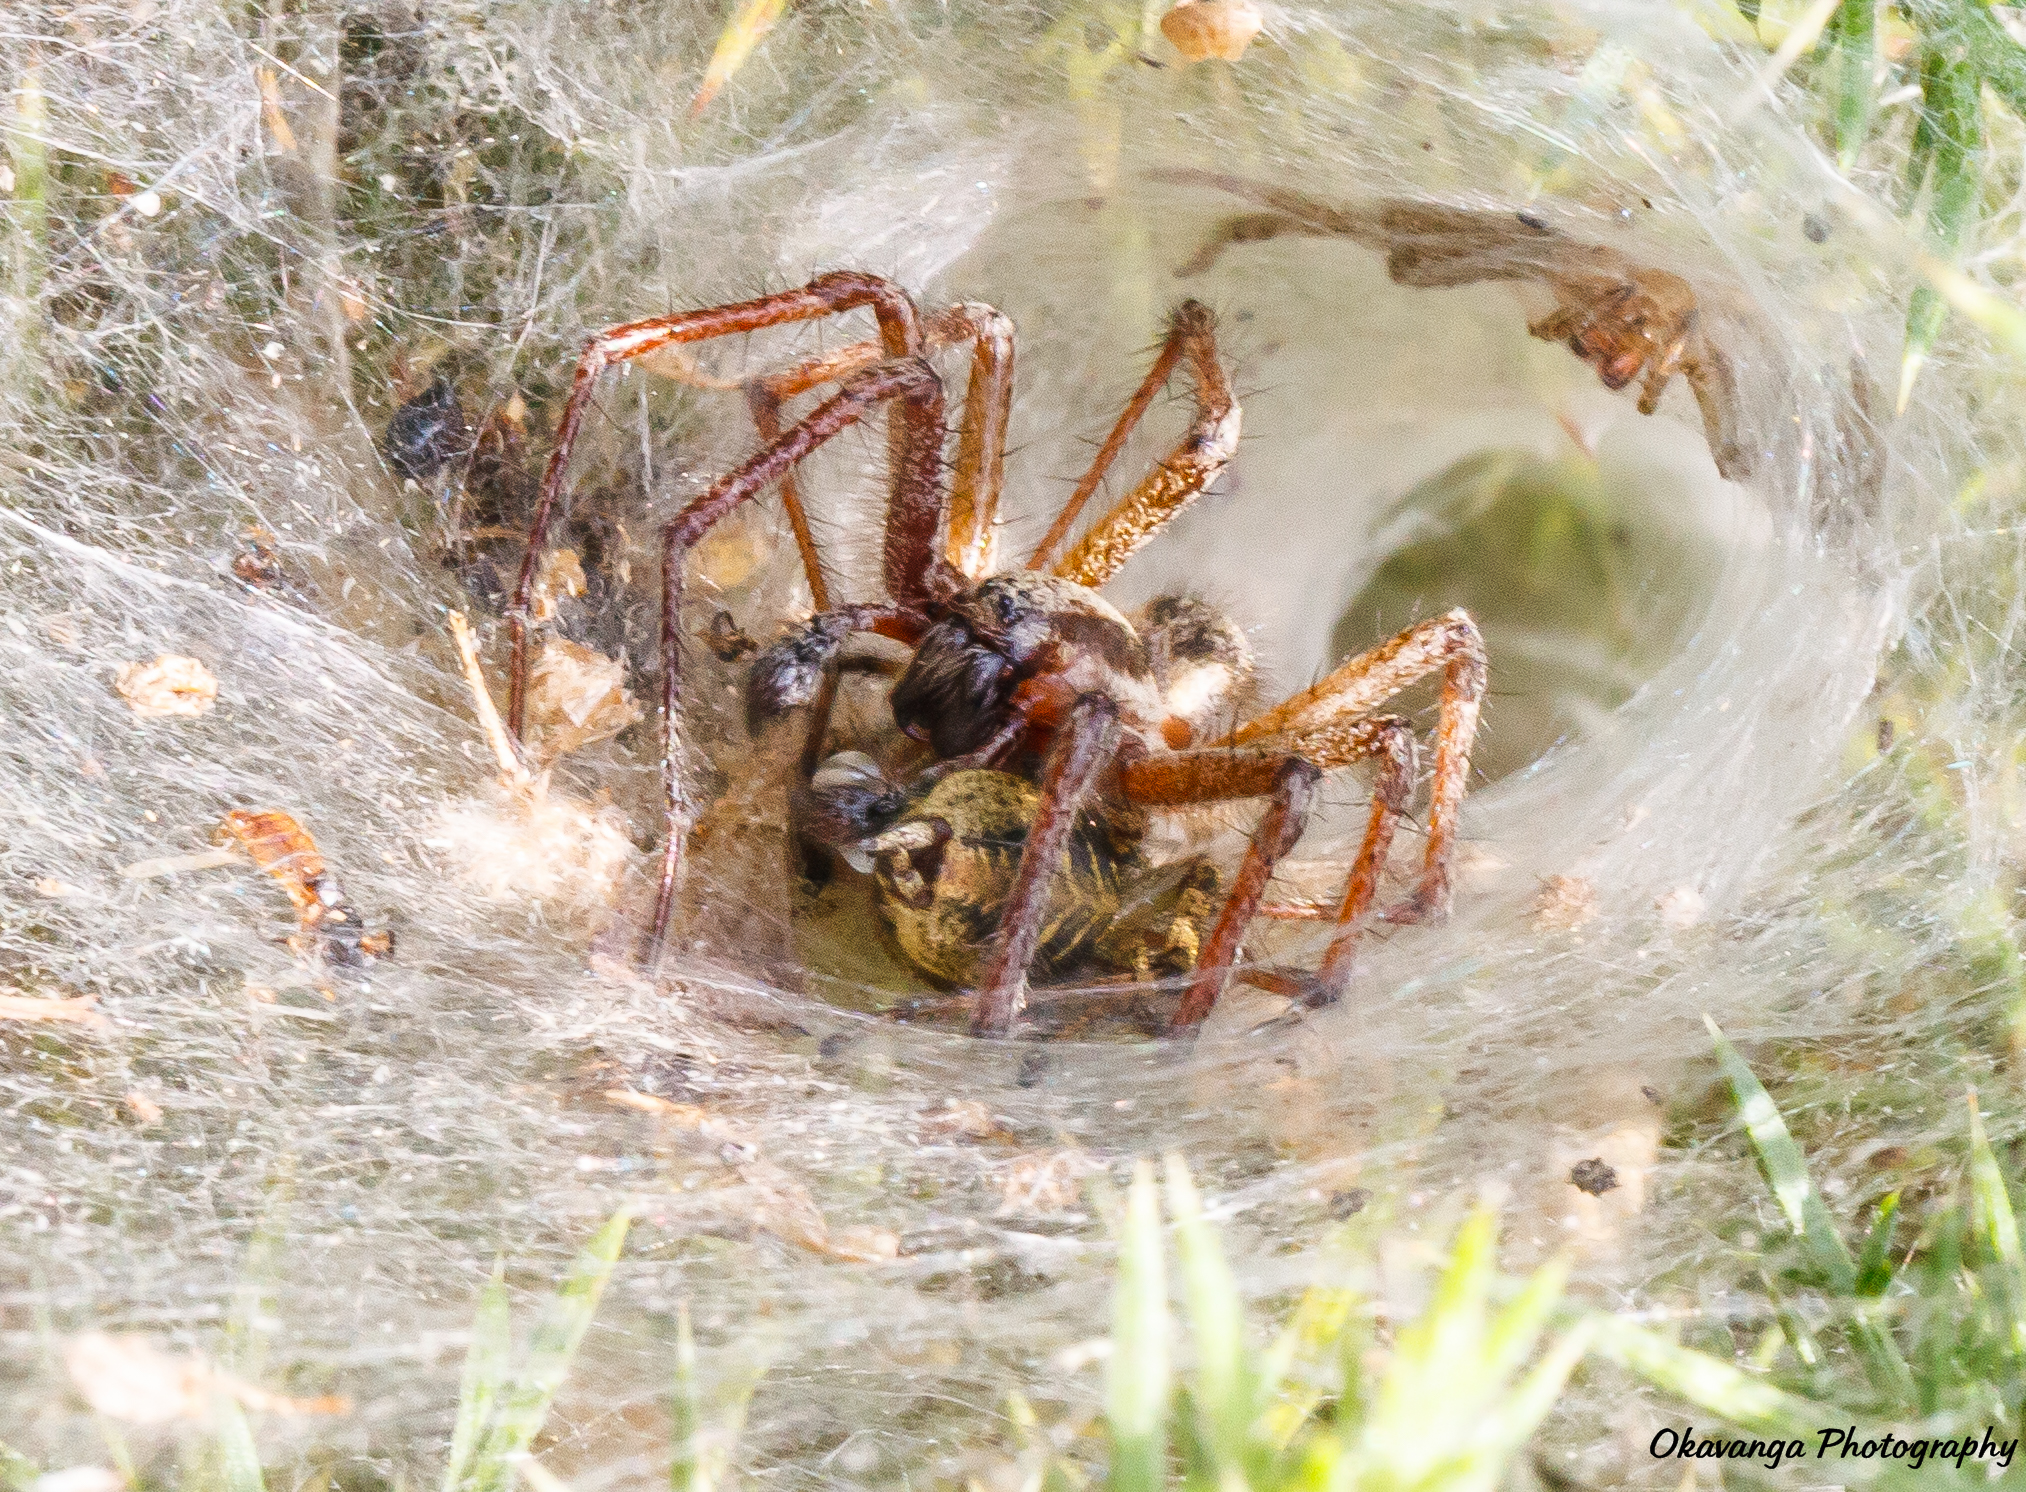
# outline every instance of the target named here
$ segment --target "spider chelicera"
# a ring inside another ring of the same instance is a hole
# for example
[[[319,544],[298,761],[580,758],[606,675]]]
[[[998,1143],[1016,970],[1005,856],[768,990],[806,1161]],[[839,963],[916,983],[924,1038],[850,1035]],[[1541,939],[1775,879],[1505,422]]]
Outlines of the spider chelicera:
[[[804,564],[816,612],[758,655],[747,674],[748,714],[762,720],[802,706],[814,712],[797,831],[805,838],[884,856],[889,885],[925,893],[952,829],[902,811],[962,773],[1001,771],[1032,786],[1018,857],[1008,856],[997,924],[978,953],[971,1030],[994,1036],[1010,1031],[1091,817],[1258,797],[1266,802],[1238,871],[1197,950],[1171,1030],[1193,1031],[1217,1002],[1274,869],[1300,838],[1323,772],[1370,757],[1378,765],[1371,809],[1319,968],[1300,982],[1312,1004],[1342,990],[1360,935],[1375,917],[1412,922],[1445,914],[1470,750],[1487,681],[1483,641],[1461,610],[1423,621],[1233,730],[1215,730],[1240,668],[1229,641],[1243,635],[1198,602],[1154,603],[1135,626],[1099,590],[1224,468],[1239,442],[1240,412],[1218,358],[1210,314],[1194,301],[1177,308],[1157,359],[1038,548],[1021,568],[999,569],[994,558],[1014,355],[1012,324],[989,306],[962,303],[924,318],[906,292],[873,274],[837,271],[788,292],[616,326],[586,344],[548,461],[512,606],[511,730],[519,737],[526,721],[529,599],[576,439],[604,369],[683,344],[869,308],[879,337],[743,384],[764,444],[756,454],[678,512],[662,531],[662,738],[666,833],[650,941],[650,961],[667,933],[694,807],[685,787],[681,624],[685,558],[714,523],[778,484]],[[884,525],[883,602],[834,603],[794,481],[795,466],[814,450],[880,406],[888,406],[890,482]],[[842,645],[855,633],[877,633],[914,649],[889,698],[897,726],[932,750],[935,762],[903,789],[842,784],[817,770]],[[1376,891],[1395,827],[1416,785],[1416,748],[1407,723],[1372,711],[1418,678],[1442,672],[1425,856],[1413,890],[1399,906],[1375,914]],[[1071,543],[1078,518],[1149,405],[1179,368],[1193,383],[1195,417],[1181,442]],[[944,389],[930,355],[968,345],[971,365],[953,461],[946,464]],[[786,401],[832,382],[837,391],[784,428]]]

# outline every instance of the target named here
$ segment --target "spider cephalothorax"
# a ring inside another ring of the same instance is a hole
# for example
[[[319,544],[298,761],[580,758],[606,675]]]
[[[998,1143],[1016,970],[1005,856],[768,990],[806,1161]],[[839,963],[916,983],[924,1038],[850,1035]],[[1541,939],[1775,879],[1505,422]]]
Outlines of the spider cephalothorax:
[[[608,364],[684,343],[867,307],[881,335],[745,385],[764,446],[682,510],[663,530],[662,713],[667,829],[651,944],[657,950],[672,913],[692,811],[683,776],[682,672],[686,557],[715,521],[777,484],[800,546],[816,612],[758,655],[747,674],[747,715],[755,727],[798,707],[811,716],[792,827],[873,875],[900,947],[931,978],[976,986],[972,1030],[1004,1034],[1021,1011],[1027,975],[1083,959],[1140,976],[1189,964],[1188,986],[1169,1020],[1175,1030],[1197,1026],[1220,994],[1274,868],[1299,839],[1322,771],[1368,759],[1378,768],[1370,815],[1322,963],[1305,988],[1311,1000],[1336,994],[1371,911],[1395,826],[1415,786],[1415,746],[1406,723],[1371,711],[1425,673],[1443,674],[1425,858],[1413,894],[1388,916],[1407,921],[1444,912],[1469,749],[1485,684],[1482,641],[1461,611],[1422,622],[1267,712],[1229,728],[1253,669],[1242,632],[1213,608],[1192,598],[1164,597],[1129,619],[1098,592],[1132,555],[1211,483],[1235,451],[1240,423],[1205,308],[1190,302],[1176,310],[1160,355],[1046,536],[1022,568],[1000,569],[994,554],[1013,361],[1012,326],[990,307],[961,303],[924,319],[904,291],[872,275],[837,272],[789,293],[612,328],[586,346],[545,477],[515,602],[512,727],[522,725],[529,596],[547,528],[598,373]],[[892,484],[884,522],[883,601],[835,606],[794,483],[797,462],[880,405],[888,407]],[[889,697],[895,724],[935,758],[911,780],[897,785],[845,757],[824,764],[839,652],[854,633],[878,633],[913,650]],[[1197,856],[1151,866],[1138,857],[1147,812],[1248,797],[1267,803],[1229,887]],[[1183,366],[1194,385],[1195,419],[1168,455],[1070,543],[1082,509],[1161,388]],[[945,466],[944,385],[929,356],[960,345],[972,354],[954,461]],[[838,391],[783,429],[785,401],[829,382]]]

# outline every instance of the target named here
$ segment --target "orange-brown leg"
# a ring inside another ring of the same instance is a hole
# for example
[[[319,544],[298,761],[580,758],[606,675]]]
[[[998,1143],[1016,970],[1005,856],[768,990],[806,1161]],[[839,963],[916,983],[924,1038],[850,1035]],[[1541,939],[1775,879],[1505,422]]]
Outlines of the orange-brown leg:
[[[991,572],[995,562],[995,543],[1012,389],[1014,330],[1010,320],[988,305],[964,302],[935,313],[922,324],[922,349],[926,354],[966,342],[972,343],[971,367],[947,509],[945,557],[956,570],[975,582]],[[757,431],[766,442],[779,436],[783,406],[794,396],[873,366],[885,356],[881,341],[867,340],[750,381],[744,386]],[[782,478],[781,495],[810,584],[814,609],[819,613],[830,609],[830,593],[794,473]],[[713,387],[720,382],[683,368],[675,376]]]
[[[1081,805],[1116,752],[1119,736],[1116,704],[1105,696],[1093,694],[1078,697],[1050,752],[1041,781],[1039,810],[1025,842],[1020,864],[1002,916],[993,951],[980,980],[970,1025],[973,1035],[1000,1036],[1007,1034],[1024,1003],[1027,972],[1043,931],[1050,882],[1066,862],[1069,842]]]
[[[1187,301],[1175,311],[1163,348],[1085,474],[1029,560],[1029,569],[1050,569],[1057,575],[1094,588],[1103,585],[1125,562],[1216,478],[1236,450],[1242,415],[1218,359],[1211,314],[1200,302]],[[1194,387],[1196,414],[1184,438],[1058,561],[1050,562],[1142,417],[1178,365],[1187,363]]]
[[[1369,756],[1380,760],[1367,826],[1336,913],[1336,929],[1317,972],[1300,980],[1306,1002],[1320,1005],[1337,999],[1347,979],[1398,822],[1412,794],[1415,772],[1413,732],[1402,719],[1386,717],[1362,720],[1310,736],[1303,752],[1207,750],[1137,758],[1121,770],[1120,787],[1130,801],[1145,806],[1176,806],[1262,795],[1270,799],[1217,921],[1201,949],[1191,984],[1171,1022],[1172,1032],[1192,1031],[1205,1019],[1221,995],[1246,932],[1258,912],[1276,863],[1292,851],[1304,828],[1321,770]]]
[[[917,356],[887,362],[850,377],[836,394],[681,511],[664,529],[661,637],[663,766],[666,835],[656,901],[646,954],[650,966],[659,953],[673,907],[689,819],[681,779],[680,617],[686,554],[716,522],[770,486],[814,450],[882,402],[897,401],[895,420],[908,426],[940,430],[943,408],[941,384],[931,365]],[[911,459],[896,469],[892,502],[896,508],[934,511],[939,504],[939,450],[924,443],[910,448]],[[905,601],[897,608],[870,608],[862,621],[870,627],[893,611],[896,620],[909,609]]]
[[[880,277],[853,271],[821,275],[803,288],[738,303],[653,318],[608,329],[591,338],[582,352],[542,481],[522,567],[508,615],[512,644],[508,725],[517,739],[525,729],[528,607],[547,532],[560,498],[571,454],[602,372],[609,366],[674,346],[870,306],[879,324],[882,352],[887,359],[915,355],[922,347],[917,310],[905,292]],[[898,484],[889,512],[887,578],[891,597],[904,605],[926,599],[934,587],[931,550],[941,506],[938,488],[911,496],[924,510],[903,503]],[[940,400],[934,425],[927,424],[911,402],[904,404],[895,428],[895,465],[918,465],[941,455]]]
[[[1409,899],[1384,914],[1388,921],[1416,921],[1447,914],[1459,813],[1467,786],[1469,759],[1488,677],[1482,638],[1468,614],[1459,609],[1412,626],[1389,641],[1344,663],[1320,682],[1237,729],[1222,744],[1232,746],[1280,743],[1301,751],[1304,742],[1354,724],[1387,699],[1430,672],[1442,671],[1427,844],[1421,877]]]

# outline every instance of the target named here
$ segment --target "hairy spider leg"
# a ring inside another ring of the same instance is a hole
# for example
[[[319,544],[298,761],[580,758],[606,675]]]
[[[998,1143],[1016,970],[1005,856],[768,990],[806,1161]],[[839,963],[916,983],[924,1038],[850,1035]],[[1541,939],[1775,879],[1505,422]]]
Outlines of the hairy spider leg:
[[[1052,569],[1053,574],[1092,588],[1102,587],[1128,559],[1209,485],[1230,460],[1239,439],[1241,412],[1219,363],[1211,313],[1193,299],[1177,308],[1161,352],[1087,472],[1029,561],[1030,569]],[[1180,362],[1188,363],[1197,408],[1189,429],[1175,447],[1076,542],[1065,556],[1051,566],[1050,558],[1161,387]]]
[[[979,980],[971,1022],[972,1035],[1001,1036],[1007,1034],[1024,1003],[1027,971],[1043,932],[1050,878],[1064,864],[1066,847],[1080,807],[1117,751],[1120,734],[1117,705],[1104,695],[1088,694],[1078,697],[1048,756],[1041,781],[1039,810],[1026,839],[1012,889],[1005,904],[991,957]]]
[[[1427,843],[1420,880],[1408,900],[1382,914],[1387,921],[1418,921],[1447,915],[1458,819],[1467,784],[1470,756],[1488,676],[1483,640],[1470,616],[1460,609],[1415,624],[1388,641],[1345,662],[1324,679],[1236,729],[1220,745],[1237,746],[1275,741],[1302,742],[1356,722],[1384,701],[1432,671],[1442,670]]]
[[[987,304],[962,302],[931,315],[922,324],[922,350],[926,354],[968,341],[972,346],[971,367],[947,509],[945,555],[949,563],[973,582],[991,573],[996,561],[996,535],[1012,389],[1015,332],[1011,320]],[[867,340],[752,380],[744,386],[755,426],[764,442],[780,435],[782,408],[788,400],[824,383],[842,379],[882,361],[887,354],[879,340]],[[813,609],[820,613],[831,608],[830,592],[800,495],[795,472],[783,476],[780,491],[811,587]]]
[[[602,371],[607,367],[669,347],[870,306],[878,322],[882,348],[888,358],[910,357],[921,350],[921,330],[915,304],[903,290],[877,275],[846,271],[820,275],[803,288],[727,305],[665,315],[607,329],[590,338],[582,352],[542,482],[524,559],[508,615],[512,646],[508,728],[517,740],[524,734],[528,662],[527,615],[536,573],[567,473],[570,457]],[[922,451],[938,455],[942,435],[939,399],[934,424],[923,423],[920,414],[903,413],[895,440],[894,465],[916,464]],[[887,559],[889,589],[898,601],[926,598],[927,554],[896,553],[890,522]],[[931,493],[926,504],[932,515],[940,507]]]
[[[807,455],[881,403],[898,401],[894,417],[907,428],[940,431],[943,414],[942,386],[933,368],[922,357],[898,358],[849,377],[837,393],[683,509],[664,529],[661,626],[663,741],[662,779],[665,807],[666,837],[646,957],[649,967],[657,960],[671,915],[687,829],[687,809],[681,784],[682,737],[680,707],[680,616],[686,554],[716,522],[771,485]],[[939,508],[940,453],[933,442],[912,441],[902,451],[906,458],[893,472],[893,508],[912,514],[928,512],[930,534]],[[843,624],[872,625],[903,608],[854,608]]]
[[[1126,764],[1120,772],[1120,789],[1130,802],[1149,807],[1170,807],[1263,796],[1269,799],[1215,925],[1201,947],[1191,983],[1170,1023],[1171,1032],[1193,1031],[1209,1013],[1218,998],[1276,864],[1293,849],[1304,829],[1322,773],[1318,766],[1290,752],[1205,749],[1144,756]]]
[[[1271,800],[1248,844],[1247,852],[1214,927],[1201,948],[1191,983],[1171,1022],[1170,1031],[1183,1032],[1199,1027],[1219,998],[1277,863],[1292,851],[1305,826],[1320,773],[1370,756],[1380,761],[1367,826],[1334,919],[1337,926],[1317,973],[1303,979],[1303,996],[1311,1005],[1334,1002],[1346,982],[1399,818],[1405,812],[1414,787],[1416,752],[1411,727],[1396,717],[1376,717],[1336,723],[1292,741],[1288,750],[1205,750],[1143,756],[1122,767],[1120,789],[1129,801],[1145,807],[1171,807],[1265,795]]]

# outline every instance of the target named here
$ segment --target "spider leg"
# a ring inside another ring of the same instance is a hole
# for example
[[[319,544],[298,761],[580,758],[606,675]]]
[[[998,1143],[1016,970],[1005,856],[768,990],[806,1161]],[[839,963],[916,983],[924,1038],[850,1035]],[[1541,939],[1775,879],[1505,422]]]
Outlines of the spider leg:
[[[1284,236],[1326,236],[1331,230],[1283,212],[1268,211],[1234,215],[1220,222],[1193,255],[1174,272],[1178,279],[1203,273],[1212,268],[1227,247],[1262,242]]]
[[[1380,760],[1367,826],[1334,916],[1336,928],[1317,972],[1302,977],[1302,999],[1311,1006],[1334,1002],[1347,980],[1400,815],[1404,814],[1414,786],[1416,752],[1411,728],[1399,718],[1381,716],[1334,725],[1300,738],[1293,751],[1230,751],[1215,749],[1137,758],[1121,771],[1121,789],[1130,801],[1145,806],[1171,806],[1266,794],[1272,799],[1253,835],[1229,896],[1199,956],[1192,982],[1172,1020],[1171,1032],[1197,1028],[1221,995],[1247,929],[1258,913],[1275,866],[1299,841],[1321,771],[1370,756]]]
[[[667,832],[646,958],[650,966],[658,956],[673,908],[688,822],[681,781],[682,739],[680,703],[680,617],[686,555],[712,525],[775,482],[811,452],[881,403],[899,400],[894,420],[906,428],[941,429],[943,405],[941,383],[930,364],[917,356],[887,362],[849,377],[839,392],[680,511],[663,532],[663,609],[661,618],[663,743],[662,779]],[[939,456],[932,446],[915,445],[895,475],[893,505],[935,506]]]
[[[801,289],[722,306],[667,315],[611,328],[592,337],[582,351],[543,479],[522,565],[508,614],[512,643],[508,726],[517,739],[523,734],[526,704],[528,608],[541,555],[567,473],[570,457],[601,373],[612,364],[639,358],[668,347],[869,306],[878,320],[884,356],[895,359],[919,353],[922,333],[914,304],[902,290],[879,277],[854,271],[821,275]],[[939,453],[941,408],[929,425],[911,403],[905,405],[895,442],[897,468],[933,460]],[[905,595],[896,589],[894,599],[905,602],[922,598],[927,566],[923,564]],[[910,496],[909,504],[935,511],[940,505],[932,493]],[[897,476],[894,508],[901,509],[901,482]]]
[[[1753,461],[1736,439],[1732,422],[1738,404],[1734,373],[1726,354],[1697,332],[1680,368],[1694,394],[1705,426],[1706,439],[1720,476],[1732,481],[1741,480],[1750,474]]]
[[[1482,637],[1466,611],[1455,610],[1412,626],[1390,640],[1344,663],[1323,680],[1235,730],[1222,744],[1228,746],[1284,741],[1297,745],[1345,728],[1418,679],[1438,669],[1443,671],[1431,792],[1428,842],[1419,884],[1405,903],[1382,914],[1389,921],[1415,921],[1443,916],[1448,909],[1458,816],[1467,785],[1469,756],[1486,686],[1486,661]]]
[[[1201,948],[1192,981],[1170,1023],[1171,1032],[1193,1031],[1209,1013],[1222,991],[1246,930],[1258,909],[1275,864],[1293,849],[1305,826],[1322,773],[1315,764],[1287,751],[1230,751],[1213,749],[1138,757],[1120,771],[1120,788],[1131,803],[1147,807],[1176,806],[1259,796],[1269,799],[1217,920]]]
[[[922,351],[933,352],[967,341],[974,347],[949,500],[945,552],[949,563],[971,580],[981,579],[994,568],[997,520],[1012,389],[1014,330],[1010,319],[983,303],[961,303],[931,315],[922,325]],[[749,408],[761,439],[771,441],[780,434],[782,408],[788,400],[824,383],[842,379],[882,361],[886,354],[879,340],[868,340],[752,380],[745,385]],[[782,478],[781,494],[810,584],[815,610],[830,609],[829,591],[793,472]]]
[[[974,1035],[1007,1035],[1025,1000],[1026,973],[1042,937],[1050,879],[1062,869],[1079,808],[1116,752],[1120,733],[1115,702],[1104,696],[1090,693],[1077,699],[1049,755],[1040,784],[1040,809],[1029,831],[990,960],[980,977],[970,1028]]]
[[[1103,585],[1124,563],[1214,480],[1237,448],[1241,413],[1218,359],[1211,314],[1200,302],[1188,301],[1177,309],[1161,352],[1086,473],[1029,561],[1029,569],[1052,569],[1053,574],[1093,588]],[[1049,560],[1171,372],[1186,360],[1194,383],[1196,415],[1183,439],[1052,567]]]

